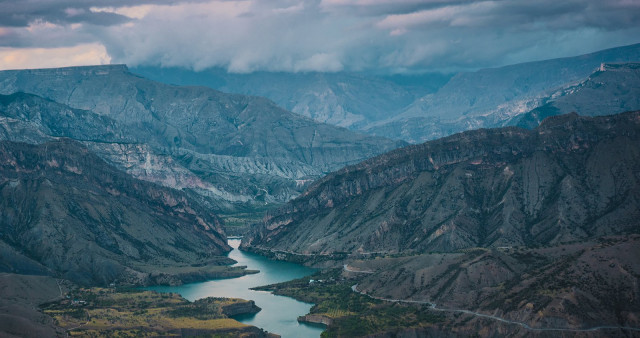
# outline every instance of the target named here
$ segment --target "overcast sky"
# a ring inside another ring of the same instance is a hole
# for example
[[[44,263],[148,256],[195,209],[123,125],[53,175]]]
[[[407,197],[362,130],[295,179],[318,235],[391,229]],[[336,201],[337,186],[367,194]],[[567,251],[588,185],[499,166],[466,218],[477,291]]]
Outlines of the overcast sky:
[[[397,72],[470,70],[528,61],[581,54],[612,47],[640,42],[640,0],[501,0],[495,1],[453,0],[271,0],[224,1],[194,0],[0,0],[0,69],[14,69],[114,63],[125,63],[131,66],[142,65],[177,66],[198,70],[215,66],[223,67],[232,72],[250,72],[258,70],[297,72],[302,71],[358,71]]]

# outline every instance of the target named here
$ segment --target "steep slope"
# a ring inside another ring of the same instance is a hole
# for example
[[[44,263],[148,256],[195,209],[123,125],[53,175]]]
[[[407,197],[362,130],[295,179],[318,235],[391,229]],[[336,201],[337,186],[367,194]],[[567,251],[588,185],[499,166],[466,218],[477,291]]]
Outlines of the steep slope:
[[[435,93],[427,95],[417,100],[402,113],[390,120],[374,123],[362,130],[368,133],[413,142],[421,142],[453,134],[461,131],[486,127],[502,126],[516,116],[527,112],[543,104],[544,99],[560,88],[570,86],[585,79],[603,63],[626,62],[640,62],[640,43],[628,46],[615,48],[579,56],[519,64],[489,69],[485,69],[470,73],[459,73]]]
[[[40,143],[58,137],[67,137],[79,141],[115,143],[135,143],[133,136],[135,134],[133,129],[121,124],[106,116],[102,116],[92,112],[73,108],[45,99],[35,95],[20,92],[9,95],[0,95],[0,139],[31,143]]]
[[[372,122],[386,119],[401,112],[404,108],[420,97],[434,92],[449,80],[450,75],[436,74],[381,76],[367,74],[342,72],[334,73],[319,73],[315,72],[295,73],[259,72],[248,74],[231,74],[222,69],[215,68],[197,72],[178,68],[136,67],[132,72],[160,82],[183,85],[201,85],[226,92],[267,97],[286,109],[322,122],[357,130]]]
[[[640,264],[637,259],[640,254],[640,235],[604,237],[595,241],[579,242],[548,248],[531,249],[521,248],[477,249],[459,253],[436,253],[397,258],[381,258],[350,263],[351,267],[375,272],[365,275],[358,283],[358,290],[373,295],[390,299],[407,299],[433,303],[444,313],[459,314],[461,309],[525,324],[532,328],[581,329],[608,326],[610,329],[592,330],[594,336],[623,335],[634,331],[616,330],[616,326],[640,328],[640,290],[636,287],[640,279]],[[472,315],[464,317],[450,322],[446,331],[474,333],[483,328],[483,336],[504,335],[532,335],[541,331],[527,330],[514,323],[506,325],[498,321]],[[563,330],[548,330],[558,335]]]
[[[170,281],[171,277],[163,276],[162,270],[173,267],[175,271],[194,265],[228,264],[230,259],[217,257],[230,251],[217,216],[187,197],[184,193],[133,178],[109,165],[76,142],[66,139],[37,145],[0,141],[0,244],[3,254],[0,258],[0,269],[7,272],[48,274],[61,277],[83,284],[107,284],[115,280],[125,283],[144,283],[162,280]]]
[[[96,152],[121,168],[141,178],[155,181],[174,188],[190,188],[219,205],[228,202],[245,202],[250,203],[283,202],[298,194],[306,180],[396,147],[399,143],[380,138],[370,137],[316,122],[281,109],[267,99],[228,94],[202,87],[180,87],[161,84],[131,74],[126,67],[117,65],[0,72],[0,93],[7,94],[21,91],[41,96],[76,109],[84,109],[109,118],[128,131],[114,130],[111,138],[94,140],[110,142],[103,149]],[[171,179],[176,170],[190,173],[205,183],[188,183],[179,177]],[[114,146],[112,136],[122,136],[119,146]],[[89,135],[75,135],[85,141]],[[152,170],[154,175],[139,175]],[[82,130],[85,126],[79,124],[78,129]]]
[[[579,112],[583,115],[588,116],[608,115],[640,109],[640,63],[622,63],[620,64],[602,64],[600,68],[585,80],[574,86],[559,91],[544,100],[544,104],[521,116],[515,118],[516,125],[525,128],[534,128],[546,117],[573,112]]]
[[[6,273],[0,273],[0,334],[4,337],[51,337],[65,335],[63,330],[56,331],[56,326],[54,320],[40,312],[37,305],[60,298],[68,289],[70,283],[45,276],[22,275]]]
[[[236,188],[233,181],[225,184],[222,174],[206,181],[190,170],[187,164],[181,163],[168,154],[156,153],[162,141],[136,127],[118,122],[108,117],[84,110],[76,109],[34,95],[19,92],[11,95],[0,95],[0,140],[33,143],[41,143],[61,137],[67,137],[81,142],[92,151],[110,163],[120,167],[137,178],[175,188],[195,191],[203,195],[224,198],[234,202],[234,196],[223,191]],[[283,179],[279,181],[273,180],[287,187],[289,185]],[[190,159],[189,152],[179,159]],[[274,183],[273,192],[278,188]]]
[[[246,250],[319,254],[324,253],[406,253],[432,251],[453,251],[466,248],[520,245],[550,245],[614,234],[637,232],[640,213],[640,111],[618,115],[592,118],[571,114],[549,118],[534,131],[510,127],[466,132],[449,137],[393,151],[331,174],[313,184],[305,193],[278,210],[267,214],[252,235],[243,240],[242,248]]]

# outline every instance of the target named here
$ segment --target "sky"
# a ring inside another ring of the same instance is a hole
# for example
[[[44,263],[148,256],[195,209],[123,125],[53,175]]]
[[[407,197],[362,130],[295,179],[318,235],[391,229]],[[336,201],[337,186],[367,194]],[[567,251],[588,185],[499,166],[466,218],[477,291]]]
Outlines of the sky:
[[[222,67],[237,74],[257,71],[312,72],[353,71],[387,73],[406,73],[430,71],[449,72],[499,66],[523,62],[583,54],[603,49],[640,42],[640,0],[282,0],[212,1],[208,0],[0,0],[0,69],[39,68],[116,63],[139,66],[181,67],[198,71],[211,67]]]

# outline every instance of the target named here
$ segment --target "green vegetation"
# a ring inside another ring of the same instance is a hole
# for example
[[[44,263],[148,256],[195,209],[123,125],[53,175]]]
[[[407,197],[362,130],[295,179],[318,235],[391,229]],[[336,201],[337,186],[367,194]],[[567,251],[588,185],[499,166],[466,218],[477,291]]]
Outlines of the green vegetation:
[[[223,306],[234,303],[236,299],[214,298],[210,297],[194,301],[195,302],[175,307],[165,312],[167,316],[172,318],[189,317],[204,320],[226,318],[223,312]]]
[[[384,303],[360,314],[345,316],[337,319],[322,335],[322,337],[353,337],[382,332],[392,331],[411,328],[424,327],[444,321],[444,316],[429,310],[427,306],[409,305],[394,303]]]
[[[444,316],[431,310],[425,305],[404,304],[387,302],[371,298],[352,291],[351,286],[356,281],[341,279],[341,269],[335,269],[316,273],[309,277],[294,280],[287,282],[255,288],[259,290],[270,290],[276,294],[283,295],[307,302],[311,302],[316,304],[310,311],[310,315],[317,315],[328,319],[331,323],[321,337],[352,337],[411,328],[427,327],[444,321]]]
[[[92,288],[74,290],[63,300],[42,305],[44,313],[54,318],[57,325],[67,330],[70,336],[110,336],[129,337],[152,336],[179,336],[185,330],[208,336],[246,336],[263,333],[261,330],[241,323],[224,315],[224,306],[247,302],[240,299],[214,298],[206,298],[191,303],[177,294],[127,289],[121,292],[114,289]]]

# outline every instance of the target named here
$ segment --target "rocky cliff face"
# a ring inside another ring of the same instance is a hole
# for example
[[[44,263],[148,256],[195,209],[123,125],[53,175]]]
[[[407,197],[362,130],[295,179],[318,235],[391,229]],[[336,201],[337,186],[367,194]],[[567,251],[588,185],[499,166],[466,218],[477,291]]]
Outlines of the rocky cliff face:
[[[557,91],[545,99],[542,105],[525,114],[518,116],[513,120],[517,126],[528,128],[534,128],[546,117],[574,112],[578,112],[586,116],[597,116],[615,114],[640,109],[640,63],[623,63],[611,64],[603,63],[600,68],[583,81],[573,86]]]
[[[126,66],[110,66],[80,67],[0,72],[0,93],[9,94],[20,91],[34,94],[67,106],[53,109],[70,114],[52,116],[46,121],[32,122],[47,113],[45,108],[34,114],[19,113],[27,109],[38,110],[38,105],[50,105],[42,102],[29,106],[32,102],[21,97],[10,97],[22,101],[16,104],[5,103],[6,124],[27,122],[35,134],[53,135],[58,134],[93,143],[91,148],[113,164],[141,178],[161,183],[172,188],[190,188],[218,206],[235,202],[283,202],[298,194],[308,179],[394,148],[400,144],[385,139],[366,136],[314,121],[285,111],[266,99],[239,95],[226,94],[203,87],[182,87],[160,84],[131,74]],[[49,126],[51,130],[37,129],[41,125]],[[87,116],[91,116],[90,123],[82,123]],[[5,134],[14,129],[4,127]]]
[[[466,130],[507,125],[514,117],[526,113],[543,104],[548,96],[561,89],[572,86],[582,81],[599,68],[602,63],[625,62],[640,62],[640,44],[610,49],[580,56],[519,64],[489,69],[485,69],[470,73],[460,73],[455,76],[444,86],[434,93],[426,95],[412,103],[400,114],[387,120],[374,123],[363,129],[367,133],[398,139],[403,139],[413,143],[421,142],[446,136]]]
[[[594,118],[582,117],[572,114],[549,118],[535,130],[508,128],[472,131],[390,152],[333,173],[315,183],[302,195],[276,211],[268,213],[252,235],[243,240],[242,248],[250,250],[283,251],[306,254],[333,253],[404,253],[434,251],[452,251],[471,247],[530,246],[558,244],[605,235],[637,231],[640,193],[640,112]]]
[[[230,317],[243,314],[252,314],[261,311],[261,308],[257,306],[253,300],[239,300],[231,304],[225,305],[222,308],[222,313],[227,316]]]
[[[67,139],[37,145],[0,141],[0,244],[3,254],[0,259],[0,267],[4,271],[23,273],[43,273],[61,277],[83,284],[107,284],[116,280],[120,282],[139,282],[158,267],[177,267],[218,262],[218,256],[230,251],[217,216],[188,197],[185,193],[133,178],[109,165],[78,143]]]

